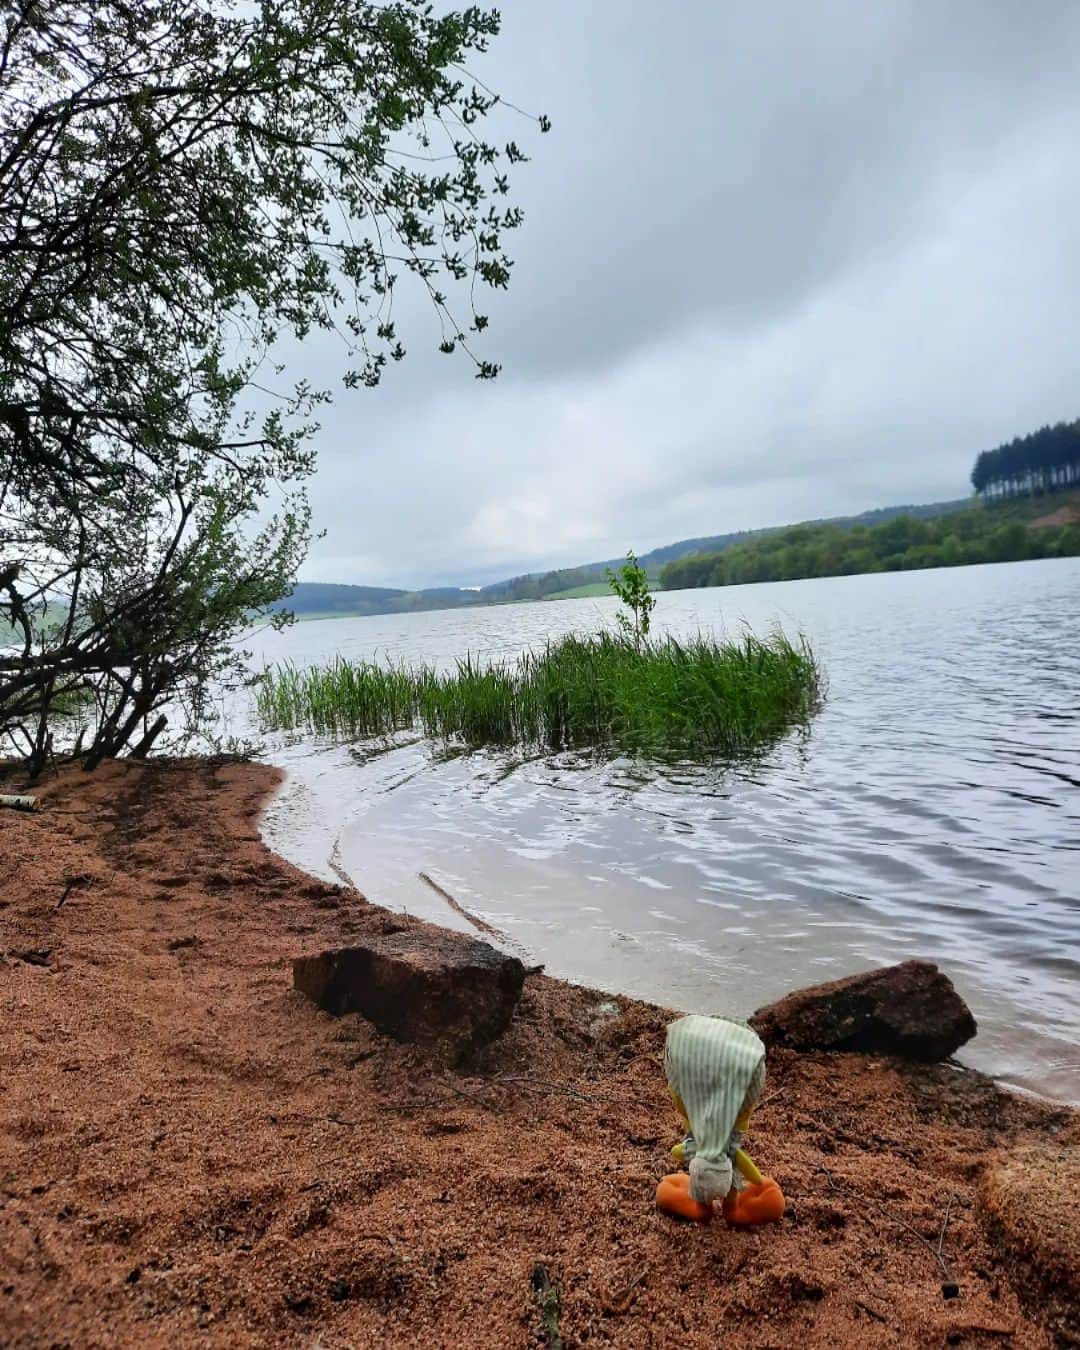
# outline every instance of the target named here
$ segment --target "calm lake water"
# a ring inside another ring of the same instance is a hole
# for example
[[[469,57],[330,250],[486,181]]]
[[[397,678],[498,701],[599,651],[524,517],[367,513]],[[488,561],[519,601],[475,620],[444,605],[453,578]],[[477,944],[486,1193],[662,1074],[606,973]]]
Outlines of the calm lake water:
[[[264,820],[269,845],[314,873],[348,877],[374,901],[468,931],[470,926],[417,874],[426,872],[519,952],[563,977],[689,1010],[742,1015],[793,988],[917,954],[940,963],[979,1018],[979,1035],[959,1057],[1007,1082],[1062,1099],[1080,1099],[1080,560],[1071,559],[665,593],[658,597],[654,625],[673,632],[767,630],[775,624],[810,638],[828,673],[828,701],[807,736],[794,735],[752,766],[663,767],[566,755],[529,759],[491,753],[451,756],[409,737],[388,749],[269,737],[270,757],[290,772]],[[304,623],[284,634],[260,633],[250,641],[258,663],[287,659],[301,665],[343,655],[450,664],[466,652],[504,658],[568,631],[591,631],[612,621],[614,602],[603,599]]]

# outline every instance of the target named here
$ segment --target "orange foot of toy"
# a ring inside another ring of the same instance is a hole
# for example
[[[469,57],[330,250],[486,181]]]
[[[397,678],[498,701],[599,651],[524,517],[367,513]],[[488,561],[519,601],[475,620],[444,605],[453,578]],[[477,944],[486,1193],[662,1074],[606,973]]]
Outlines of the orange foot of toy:
[[[712,1218],[713,1208],[711,1204],[703,1204],[691,1198],[689,1191],[690,1179],[686,1172],[666,1175],[659,1183],[656,1193],[656,1203],[659,1208],[667,1213],[695,1221],[707,1221]]]
[[[748,1226],[780,1220],[785,1210],[785,1199],[777,1183],[772,1178],[764,1177],[760,1184],[748,1186],[741,1191],[731,1191],[724,1200],[722,1208],[725,1219],[732,1226]]]

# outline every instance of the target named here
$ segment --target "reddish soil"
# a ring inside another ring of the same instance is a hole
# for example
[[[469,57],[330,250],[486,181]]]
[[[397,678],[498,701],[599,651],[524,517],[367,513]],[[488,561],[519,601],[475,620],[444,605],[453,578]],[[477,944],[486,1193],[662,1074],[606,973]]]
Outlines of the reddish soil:
[[[1053,512],[1030,522],[1031,528],[1041,528],[1060,527],[1080,523],[1080,507],[1068,505],[1061,507]]]
[[[266,767],[203,762],[108,765],[92,777],[70,772],[46,785],[39,815],[0,811],[0,1336],[3,1346],[103,1345],[514,1346],[553,1344],[638,1346],[1050,1346],[1054,1341],[1001,1239],[988,1236],[979,1214],[979,1183],[996,1151],[1033,1140],[1072,1150],[1080,1139],[1078,1114],[1005,1094],[977,1074],[855,1056],[776,1053],[748,1147],[790,1200],[781,1224],[750,1232],[682,1224],[655,1211],[652,1194],[678,1132],[660,1068],[666,1012],[646,1006],[531,975],[510,1031],[468,1071],[448,1071],[352,1017],[332,1019],[291,988],[291,958],[400,922],[352,893],[311,880],[264,849],[256,816],[279,776]],[[945,1297],[938,1244],[957,1297]]]

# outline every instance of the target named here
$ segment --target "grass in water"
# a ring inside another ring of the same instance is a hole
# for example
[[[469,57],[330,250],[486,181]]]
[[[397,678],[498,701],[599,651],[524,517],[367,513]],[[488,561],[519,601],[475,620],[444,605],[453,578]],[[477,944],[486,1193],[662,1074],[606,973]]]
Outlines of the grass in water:
[[[337,659],[328,666],[299,669],[287,664],[266,671],[257,689],[257,712],[265,730],[305,728],[319,734],[356,738],[418,728],[431,737],[456,741],[470,748],[492,745],[556,750],[593,747],[613,752],[696,759],[747,754],[763,749],[794,726],[805,726],[820,701],[823,677],[806,641],[793,644],[780,632],[763,640],[748,634],[739,641],[719,642],[702,636],[682,642],[671,637],[638,645],[623,636],[568,637],[510,663],[481,664],[471,656],[460,660],[454,672],[444,674],[426,667],[413,670]]]

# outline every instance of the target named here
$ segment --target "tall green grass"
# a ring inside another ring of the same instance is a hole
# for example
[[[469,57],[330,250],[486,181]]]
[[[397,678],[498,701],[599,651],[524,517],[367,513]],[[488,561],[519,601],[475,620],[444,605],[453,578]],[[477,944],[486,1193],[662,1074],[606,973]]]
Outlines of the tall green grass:
[[[490,745],[557,750],[590,747],[616,752],[695,759],[748,754],[764,748],[793,727],[806,725],[822,697],[822,675],[806,641],[792,642],[777,632],[765,640],[748,634],[739,641],[719,642],[702,636],[684,641],[669,637],[639,646],[621,636],[568,637],[512,662],[485,664],[466,656],[451,674],[337,659],[327,666],[301,669],[286,664],[266,671],[257,686],[257,713],[265,730],[303,728],[319,734],[355,739],[418,728],[431,737],[455,741],[471,748]]]

